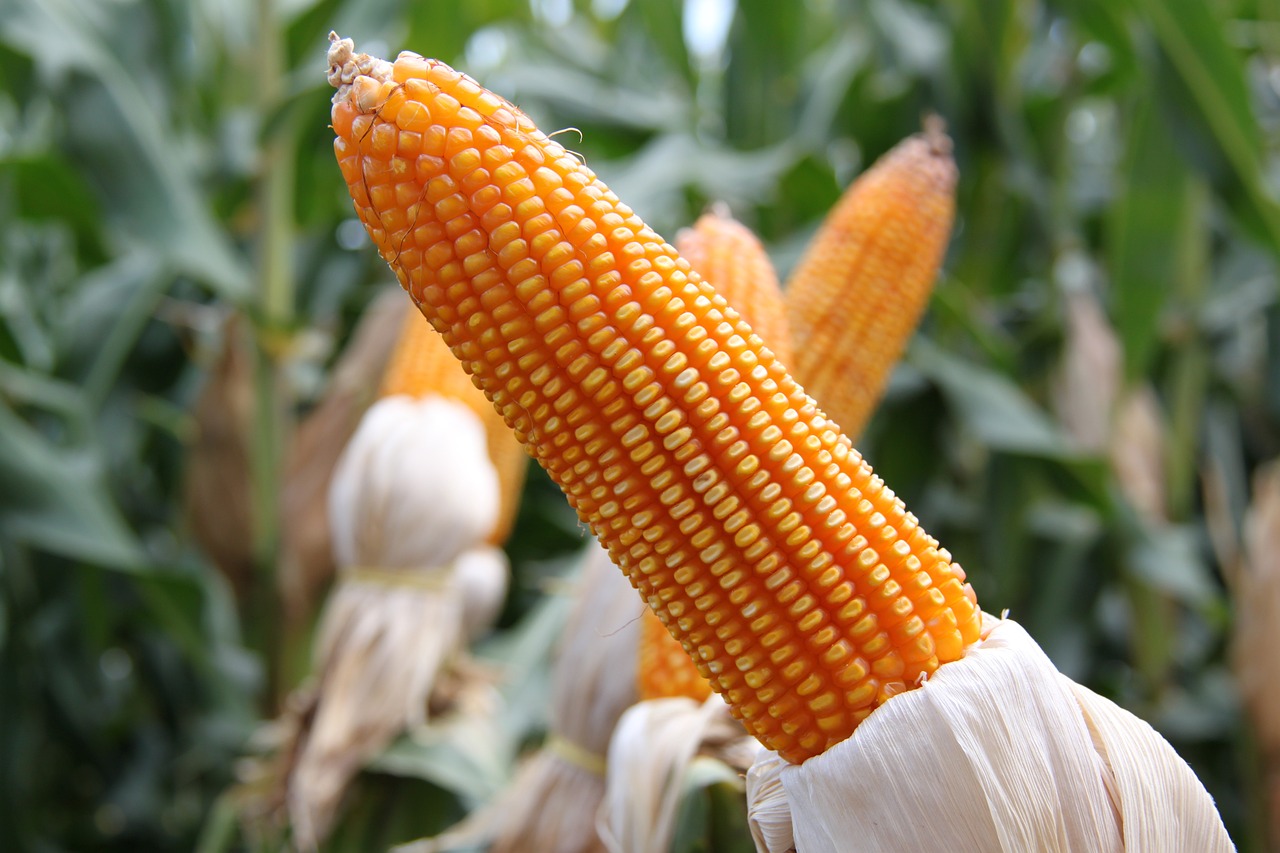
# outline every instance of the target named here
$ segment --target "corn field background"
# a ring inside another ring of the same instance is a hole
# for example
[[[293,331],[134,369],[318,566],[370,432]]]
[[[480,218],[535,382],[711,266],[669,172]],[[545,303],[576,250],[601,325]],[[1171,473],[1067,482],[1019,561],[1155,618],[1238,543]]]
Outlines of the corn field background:
[[[333,159],[324,53],[331,28],[375,54],[409,49],[450,62],[521,106],[545,129],[568,128],[567,144],[668,240],[716,200],[758,232],[784,275],[844,185],[933,112],[946,119],[961,173],[956,231],[928,315],[860,447],[877,470],[966,568],[986,610],[1019,618],[1064,672],[1139,714],[1166,735],[1206,784],[1241,850],[1267,850],[1264,790],[1271,745],[1254,732],[1238,673],[1280,673],[1266,632],[1237,669],[1233,641],[1250,598],[1232,599],[1243,574],[1263,572],[1280,529],[1255,531],[1262,547],[1244,547],[1255,474],[1280,453],[1280,3],[1275,0],[684,0],[0,0],[0,848],[8,850],[236,850],[263,846],[241,830],[236,782],[256,738],[306,671],[308,642],[327,578],[309,578],[301,599],[281,593],[281,470],[300,418],[313,408],[363,308],[394,280],[362,234]],[[563,612],[553,600],[584,534],[553,484],[533,471],[509,550],[516,576],[498,629],[479,652],[513,671],[503,744],[430,750],[405,739],[361,774],[327,850],[374,850],[443,830],[502,785],[521,746],[536,742],[543,725],[547,657]],[[710,779],[682,810],[677,850],[751,850],[739,814]],[[191,488],[195,470],[215,473],[210,490]]]

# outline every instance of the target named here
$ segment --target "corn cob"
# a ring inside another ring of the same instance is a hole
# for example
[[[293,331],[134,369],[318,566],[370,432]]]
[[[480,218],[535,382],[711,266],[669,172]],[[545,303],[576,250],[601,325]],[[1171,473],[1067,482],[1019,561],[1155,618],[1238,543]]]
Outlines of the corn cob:
[[[793,367],[796,378],[851,438],[860,435],[928,302],[949,237],[954,214],[954,190],[957,176],[949,141],[938,121],[923,134],[906,138],[855,181],[829,215],[787,283],[786,300],[796,358]]]
[[[721,204],[700,217],[691,229],[683,229],[676,235],[676,249],[761,336],[783,364],[790,361],[790,341],[781,289],[771,262],[759,240],[747,227],[733,219]],[[709,683],[699,674],[692,659],[668,631],[653,610],[646,610],[642,618],[639,666],[637,670],[639,698],[643,700],[684,696],[700,701],[705,700],[711,691]]]
[[[520,440],[564,490],[572,505],[751,733],[791,762],[800,762],[845,739],[875,707],[960,655],[979,636],[980,614],[964,576],[732,308],[580,161],[542,133],[517,108],[442,63],[403,52],[394,64],[361,54],[334,35],[329,54],[336,156],[357,210],[380,253]]]
[[[791,340],[786,307],[774,267],[759,240],[751,230],[730,216],[726,208],[719,206],[699,218],[692,228],[680,230],[674,243],[678,252],[757,332],[779,361],[788,365],[793,363]]]
[[[398,339],[382,378],[379,395],[383,397],[399,394],[416,397],[431,393],[455,399],[471,408],[484,423],[489,454],[498,476],[500,495],[499,517],[489,541],[498,546],[507,539],[518,510],[528,458],[520,444],[484,396],[472,383],[440,336],[422,316],[416,306],[409,306]]]

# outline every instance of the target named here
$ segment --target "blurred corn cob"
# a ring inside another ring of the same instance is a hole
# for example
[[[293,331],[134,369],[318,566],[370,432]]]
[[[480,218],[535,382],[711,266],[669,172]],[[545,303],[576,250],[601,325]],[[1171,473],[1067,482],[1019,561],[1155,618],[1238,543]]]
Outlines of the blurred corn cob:
[[[690,228],[681,230],[676,236],[675,249],[751,326],[782,364],[793,364],[792,334],[787,317],[787,308],[775,270],[763,246],[751,230],[731,216],[726,205],[716,205]]]
[[[845,739],[873,709],[953,659],[978,637],[980,618],[963,573],[923,530],[734,310],[577,159],[536,129],[517,109],[444,64],[405,53],[393,64],[361,55],[335,35],[330,52],[335,151],[358,213],[384,258],[516,434],[564,490],[577,510],[751,732],[792,761],[802,761]]]
[[[787,282],[786,299],[795,357],[794,377],[850,438],[860,435],[927,304],[951,234],[957,173],[951,154],[951,142],[935,118],[922,134],[907,138],[885,155],[851,185],[827,218]]]

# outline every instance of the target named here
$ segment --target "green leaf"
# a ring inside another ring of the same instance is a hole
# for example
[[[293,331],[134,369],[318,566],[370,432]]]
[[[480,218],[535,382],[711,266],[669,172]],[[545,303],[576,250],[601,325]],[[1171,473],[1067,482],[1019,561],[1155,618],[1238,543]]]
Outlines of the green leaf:
[[[1004,376],[945,353],[923,338],[916,338],[909,352],[910,361],[927,377],[937,384],[960,421],[984,444],[992,449],[1053,459],[1071,459],[1078,455],[1071,449],[1066,438],[1046,414],[1011,381]]]
[[[188,149],[174,145],[174,133],[155,98],[148,97],[139,80],[115,55],[108,21],[96,7],[73,0],[50,0],[37,4],[24,4],[0,23],[0,39],[15,50],[27,53],[53,78],[67,80],[77,71],[93,83],[79,77],[68,93],[75,103],[68,111],[70,135],[80,144],[76,157],[93,170],[111,204],[106,208],[124,239],[137,240],[172,260],[179,268],[235,300],[248,298],[250,275],[242,260],[233,252],[225,233],[214,219],[196,179],[196,160]],[[96,97],[99,85],[108,97]]]
[[[0,531],[30,546],[101,566],[133,572],[145,570],[146,562],[138,543],[125,523],[102,482],[101,471],[95,459],[82,450],[57,448],[20,419],[6,404],[0,403],[0,481],[5,484],[0,493]]]
[[[1227,40],[1224,24],[1214,5],[1200,0],[1133,0],[1134,6],[1145,13],[1161,46],[1186,89],[1202,124],[1208,131],[1240,183],[1253,216],[1259,220],[1274,252],[1280,254],[1280,205],[1268,189],[1261,154],[1261,134],[1251,103],[1241,54]]]
[[[50,153],[0,158],[0,187],[11,181],[19,218],[37,221],[55,221],[70,225],[81,248],[91,255],[102,256],[105,252],[100,224],[101,214],[100,206],[80,176],[70,168],[64,160]]]
[[[1142,528],[1129,551],[1127,564],[1134,575],[1152,587],[1170,595],[1186,604],[1200,606],[1208,604],[1217,597],[1217,591],[1201,552],[1200,543],[1194,530],[1184,527],[1163,527],[1159,529]]]
[[[1150,99],[1143,99],[1137,106],[1129,137],[1124,167],[1119,174],[1120,183],[1109,223],[1109,268],[1117,331],[1123,344],[1126,375],[1132,381],[1144,375],[1155,352],[1162,313],[1175,288],[1180,253],[1170,246],[1170,236],[1184,231],[1187,217],[1194,212],[1191,175],[1173,144]]]
[[[675,853],[749,853],[755,850],[747,821],[744,781],[738,771],[718,760],[707,756],[698,756],[690,763],[683,781],[679,812],[675,823],[670,850]]]
[[[369,770],[427,780],[449,791],[473,806],[488,801],[502,789],[512,770],[511,742],[496,730],[496,722],[487,718],[456,716],[439,722],[424,730],[399,739],[369,764]]]

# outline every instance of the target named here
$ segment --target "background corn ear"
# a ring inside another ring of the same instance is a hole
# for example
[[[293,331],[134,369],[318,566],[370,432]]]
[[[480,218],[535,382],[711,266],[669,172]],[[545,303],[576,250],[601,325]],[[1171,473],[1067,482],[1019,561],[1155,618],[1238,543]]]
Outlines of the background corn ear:
[[[754,736],[795,763],[845,739],[877,705],[916,683],[978,638],[981,617],[964,575],[797,384],[738,313],[577,158],[540,132],[518,109],[442,63],[403,52],[394,64],[355,53],[351,42],[333,37],[330,53],[335,153],[359,215],[385,260],[517,435],[562,489],[619,565]]]
[[[863,430],[926,307],[948,242],[954,215],[954,196],[957,172],[951,153],[951,142],[940,127],[930,127],[925,133],[907,138],[885,155],[851,185],[827,218],[787,282],[786,301],[795,355],[794,376],[850,437],[856,438]]]
[[[473,410],[484,423],[490,459],[498,475],[500,491],[500,511],[497,523],[488,541],[500,545],[509,535],[518,511],[528,460],[524,450],[483,395],[473,384],[443,340],[423,318],[416,306],[408,303],[400,333],[382,380],[379,395],[384,397],[399,394],[417,398],[432,393],[460,401]]]

